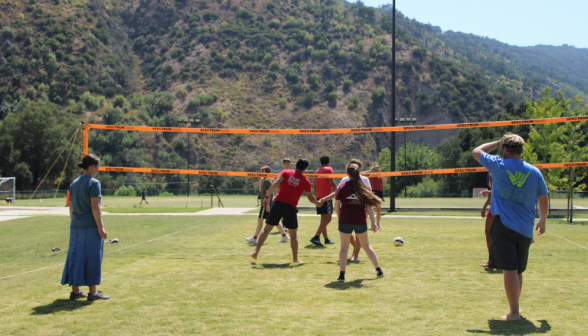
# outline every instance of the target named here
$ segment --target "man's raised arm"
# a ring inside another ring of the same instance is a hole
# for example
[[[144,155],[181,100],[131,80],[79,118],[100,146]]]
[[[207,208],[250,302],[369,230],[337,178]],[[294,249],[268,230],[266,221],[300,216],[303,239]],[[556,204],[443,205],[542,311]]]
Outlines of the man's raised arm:
[[[472,153],[474,158],[480,163],[480,160],[482,153],[488,153],[496,148],[500,147],[500,141],[494,141],[496,142],[492,142],[481,145],[473,150]]]

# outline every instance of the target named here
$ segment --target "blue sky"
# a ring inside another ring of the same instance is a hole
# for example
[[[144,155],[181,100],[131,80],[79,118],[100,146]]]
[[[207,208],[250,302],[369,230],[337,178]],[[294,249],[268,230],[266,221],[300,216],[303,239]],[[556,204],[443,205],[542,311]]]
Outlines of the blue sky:
[[[490,37],[511,45],[524,46],[531,46],[541,44],[558,46],[564,44],[574,45],[579,48],[588,48],[588,0],[445,0],[396,0],[397,9],[410,18],[421,22],[439,26],[443,31],[450,30]],[[392,0],[362,0],[366,5],[376,7],[382,4],[390,4]],[[346,0],[352,3],[356,0]]]

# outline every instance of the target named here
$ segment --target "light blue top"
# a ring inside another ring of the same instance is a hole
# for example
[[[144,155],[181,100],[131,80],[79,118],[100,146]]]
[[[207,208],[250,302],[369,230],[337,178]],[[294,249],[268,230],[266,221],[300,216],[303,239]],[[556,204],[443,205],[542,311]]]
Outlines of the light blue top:
[[[502,223],[507,227],[529,238],[533,238],[533,234],[535,215],[535,206],[537,201],[537,197],[548,194],[548,191],[543,176],[539,169],[519,159],[503,159],[497,156],[490,155],[486,153],[482,153],[480,162],[492,175],[493,181],[491,199],[491,213],[495,216],[500,215]]]
[[[96,222],[92,213],[91,198],[99,197],[101,201],[101,185],[99,181],[89,175],[82,175],[73,182],[70,186],[70,201],[73,212],[71,223],[71,228],[97,228]]]

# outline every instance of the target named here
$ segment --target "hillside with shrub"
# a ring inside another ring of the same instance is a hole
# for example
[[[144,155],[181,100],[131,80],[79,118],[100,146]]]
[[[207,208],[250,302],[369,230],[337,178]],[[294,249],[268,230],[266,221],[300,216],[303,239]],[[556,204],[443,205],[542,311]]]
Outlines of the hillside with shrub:
[[[391,81],[391,18],[386,8],[377,9],[339,0],[177,0],[105,1],[61,0],[20,2],[4,0],[0,2],[0,120],[0,158],[0,175],[17,177],[21,187],[37,185],[41,177],[31,171],[36,163],[19,154],[18,137],[28,133],[22,113],[42,105],[61,114],[49,118],[57,120],[64,114],[76,122],[135,125],[235,128],[341,128],[390,125]],[[468,52],[471,39],[454,38],[431,27],[408,19],[398,12],[396,99],[397,117],[418,117],[419,124],[430,124],[488,120],[503,112],[508,103],[518,104],[535,96],[532,91],[545,84],[558,85],[573,92],[585,93],[583,82],[565,81],[572,75],[553,67],[560,76],[547,79],[542,69],[533,70],[535,55],[521,61],[530,65],[515,71],[505,55],[506,71],[500,72],[497,65],[482,63],[480,54],[495,58],[501,51],[491,45],[483,48],[476,45],[477,57]],[[102,165],[115,166],[257,171],[262,164],[273,164],[276,169],[282,156],[316,158],[326,154],[341,161],[355,156],[369,163],[376,162],[381,151],[390,145],[390,134],[370,134],[319,136],[234,135],[91,131],[90,149],[102,158]],[[186,176],[103,174],[102,181],[105,188],[118,188],[124,183],[161,183],[186,182]],[[228,188],[252,187],[253,180],[221,178],[216,186]],[[419,140],[431,147],[458,133],[451,131],[435,133]],[[583,59],[583,53],[565,53],[548,49],[549,57],[559,59]],[[210,177],[191,177],[193,188],[207,187]],[[77,172],[72,159],[63,179],[66,183],[76,176]],[[52,186],[59,179],[56,174],[47,180]]]

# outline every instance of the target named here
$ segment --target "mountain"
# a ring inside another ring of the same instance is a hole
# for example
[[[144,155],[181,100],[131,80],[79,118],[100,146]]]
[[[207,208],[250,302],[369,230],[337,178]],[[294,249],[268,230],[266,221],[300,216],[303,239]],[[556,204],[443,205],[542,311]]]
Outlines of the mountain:
[[[367,7],[338,0],[171,0],[109,1],[61,0],[21,2],[7,0],[0,3],[0,47],[0,118],[15,118],[34,101],[57,106],[77,120],[94,123],[164,126],[185,125],[226,128],[340,128],[390,125],[391,77],[391,17],[388,9]],[[397,117],[418,117],[418,125],[487,120],[503,111],[508,102],[518,104],[536,96],[536,91],[545,85],[584,95],[587,82],[576,69],[585,69],[586,52],[570,47],[517,48],[472,35],[442,31],[438,28],[411,20],[397,12]],[[354,156],[370,163],[377,161],[379,152],[390,144],[390,134],[312,135],[304,136],[183,134],[92,131],[90,141],[91,150],[102,157],[103,165],[257,171],[260,165],[273,163],[276,170],[282,157],[315,159],[326,154],[342,162]],[[113,174],[102,179],[105,186],[115,188],[123,182],[151,181],[158,182],[185,181],[185,176],[146,176]],[[434,147],[458,132],[450,131],[408,134],[408,141],[420,141]],[[0,165],[1,175],[18,175],[16,160]],[[237,187],[252,183],[226,179],[225,186]]]

